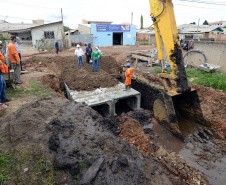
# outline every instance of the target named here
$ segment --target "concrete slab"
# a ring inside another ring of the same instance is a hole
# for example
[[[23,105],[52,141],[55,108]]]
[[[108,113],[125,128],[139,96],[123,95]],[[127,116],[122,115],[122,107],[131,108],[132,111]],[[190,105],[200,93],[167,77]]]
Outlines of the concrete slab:
[[[112,110],[115,117],[117,115],[116,112],[116,105],[118,102],[118,101],[123,99],[123,100],[127,99],[129,101],[126,101],[127,106],[133,110],[141,109],[140,108],[141,100],[141,96],[140,92],[137,91],[131,88],[130,90],[124,91],[125,87],[125,85],[121,83],[119,83],[119,84],[113,87],[109,88],[99,88],[105,93],[112,99],[113,107],[114,110]]]
[[[67,93],[67,97],[75,102],[84,102],[89,106],[102,112],[104,116],[109,117],[111,117],[117,115],[116,112],[116,104],[121,100],[125,101],[123,103],[131,109],[136,110],[140,108],[140,104],[141,96],[139,92],[131,88],[130,90],[126,91],[124,91],[125,87],[125,85],[121,83],[113,87],[109,88],[100,88],[93,91],[73,91],[69,89],[66,83],[65,84],[66,91]]]
[[[112,100],[112,99],[99,89],[97,89],[93,91],[75,91],[69,90],[68,86],[65,83],[65,86],[69,95],[68,94],[68,98],[76,102],[84,102],[89,106],[94,106],[108,102],[111,102]]]
[[[204,64],[200,65],[199,66],[200,69],[207,72],[215,71],[217,69],[221,68],[221,66],[208,63],[206,63],[206,67]]]

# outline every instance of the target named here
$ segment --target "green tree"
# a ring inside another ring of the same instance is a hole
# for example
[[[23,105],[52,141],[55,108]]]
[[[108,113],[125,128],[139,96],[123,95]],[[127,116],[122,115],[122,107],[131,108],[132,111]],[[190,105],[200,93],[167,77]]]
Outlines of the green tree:
[[[222,28],[226,28],[226,24],[225,26]]]
[[[203,24],[204,25],[208,25],[208,21],[206,19]]]
[[[196,25],[196,22],[191,22],[193,23],[189,23],[192,24]]]
[[[141,20],[140,18],[141,25],[140,29],[143,29],[143,16],[141,14]]]
[[[64,32],[66,32],[70,30],[70,27],[66,26],[64,26]]]

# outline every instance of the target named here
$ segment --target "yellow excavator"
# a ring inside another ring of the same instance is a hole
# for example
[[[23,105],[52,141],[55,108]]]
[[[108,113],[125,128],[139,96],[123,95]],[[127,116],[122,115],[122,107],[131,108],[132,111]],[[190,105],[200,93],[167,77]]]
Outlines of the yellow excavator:
[[[186,72],[181,48],[179,38],[174,12],[172,0],[149,0],[150,4],[151,12],[151,17],[153,21],[158,52],[158,59],[161,61],[162,71],[159,75],[165,88],[165,92],[161,94],[155,102],[153,107],[155,116],[159,123],[171,131],[175,135],[181,139],[184,140],[186,136],[200,129],[198,125],[211,126],[203,117],[202,110],[201,110],[199,98],[196,90],[191,88],[188,84]],[[172,71],[171,73],[165,72],[163,63],[164,59],[163,49],[163,45],[164,45]],[[173,80],[176,83],[172,83]]]

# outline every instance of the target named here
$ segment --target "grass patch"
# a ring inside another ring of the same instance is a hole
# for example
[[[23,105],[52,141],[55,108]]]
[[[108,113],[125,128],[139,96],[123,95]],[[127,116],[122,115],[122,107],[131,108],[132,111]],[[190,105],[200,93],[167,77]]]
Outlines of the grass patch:
[[[202,85],[206,87],[211,87],[215,89],[220,90],[226,91],[226,75],[225,75],[221,73],[208,73],[204,71],[198,70],[196,70],[186,69],[186,72],[188,80],[190,83],[190,79],[195,79],[191,82],[200,85]],[[158,66],[154,68],[155,72],[155,75],[159,75],[157,74],[161,73],[161,67]],[[167,72],[172,72],[171,68],[166,68]]]
[[[78,165],[79,165],[79,167],[83,169],[88,167],[88,166],[85,160],[81,160],[83,161],[80,161]]]
[[[160,66],[155,66],[157,67],[154,67],[155,74],[157,77],[158,74],[162,72],[162,70]],[[170,72],[172,72],[172,70],[173,69],[169,68],[164,69],[169,73]]]
[[[149,41],[144,41],[139,44],[141,45],[149,45],[148,42]]]
[[[15,89],[12,87],[11,86],[6,88],[6,92],[7,98],[17,98],[26,96],[30,96],[34,95],[39,97],[56,96],[55,92],[51,89],[46,88],[45,86],[38,82],[34,81],[29,81],[29,83],[31,87],[31,89],[26,89],[28,90],[21,89],[16,86]]]
[[[19,150],[14,149],[4,153],[4,152],[0,150],[0,184],[1,184],[5,181],[13,182],[17,184],[60,184],[63,173],[62,171],[56,171],[53,169],[53,165],[52,164],[47,172],[46,167],[46,163],[47,159],[44,156],[40,149],[38,149],[34,147],[28,147],[26,148],[22,148]],[[29,168],[27,172],[23,172],[25,168]]]
[[[204,71],[198,70],[186,70],[187,75],[188,79],[189,82],[191,78],[196,78],[191,82],[200,85],[206,86],[207,87],[211,87],[215,89],[220,90],[226,91],[226,75],[225,75],[221,73],[208,73]]]

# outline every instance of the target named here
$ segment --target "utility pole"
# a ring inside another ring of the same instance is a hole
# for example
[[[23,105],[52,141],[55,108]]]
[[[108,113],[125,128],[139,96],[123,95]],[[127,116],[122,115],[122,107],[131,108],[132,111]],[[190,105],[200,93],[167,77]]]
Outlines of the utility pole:
[[[133,22],[133,11],[131,14],[131,26]]]
[[[62,26],[62,35],[63,49],[64,49],[65,35],[64,30],[63,17],[63,12],[61,7],[61,12]]]
[[[200,17],[198,21],[198,25],[197,32],[198,32],[200,20]]]

